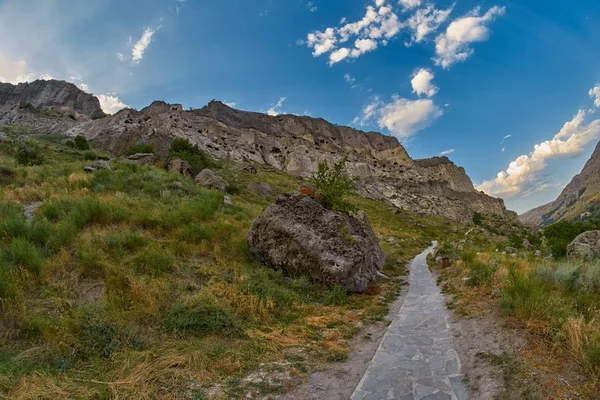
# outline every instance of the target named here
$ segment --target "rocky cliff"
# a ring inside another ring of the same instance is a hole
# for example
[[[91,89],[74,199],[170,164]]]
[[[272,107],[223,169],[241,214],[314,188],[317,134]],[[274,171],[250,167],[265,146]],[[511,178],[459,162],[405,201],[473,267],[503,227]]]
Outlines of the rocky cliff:
[[[519,217],[523,223],[535,227],[542,227],[561,220],[573,220],[579,218],[584,219],[596,213],[600,210],[600,141],[596,147],[592,155],[585,165],[581,173],[574,177],[570,183],[565,187],[557,199],[550,203],[531,210],[523,214]]]
[[[14,85],[6,83],[0,83],[0,124],[21,124],[26,123],[34,128],[39,128],[43,131],[62,132],[74,126],[80,119],[105,117],[99,102],[95,96],[84,92],[71,83],[53,80],[38,80],[33,82]]]
[[[358,190],[361,195],[384,200],[391,205],[429,215],[439,216],[462,222],[471,222],[475,212],[515,222],[516,214],[506,210],[502,200],[493,198],[475,190],[464,169],[455,165],[446,157],[413,161],[396,138],[373,132],[366,132],[332,124],[324,120],[305,116],[285,115],[274,116],[232,109],[220,102],[214,101],[201,109],[184,111],[182,106],[156,102],[141,111],[125,109],[112,116],[94,120],[87,118],[72,120],[64,131],[71,135],[84,135],[96,146],[119,154],[136,143],[154,143],[160,155],[166,155],[172,138],[186,138],[215,156],[239,161],[247,160],[266,165],[300,176],[309,176],[322,161],[334,162],[344,155],[348,156],[348,168],[358,181]],[[44,125],[47,118],[16,120],[34,127],[37,132],[52,131],[51,120],[47,129]],[[77,107],[74,97],[61,95],[54,105],[64,99],[69,106]],[[49,98],[45,104],[53,103]]]

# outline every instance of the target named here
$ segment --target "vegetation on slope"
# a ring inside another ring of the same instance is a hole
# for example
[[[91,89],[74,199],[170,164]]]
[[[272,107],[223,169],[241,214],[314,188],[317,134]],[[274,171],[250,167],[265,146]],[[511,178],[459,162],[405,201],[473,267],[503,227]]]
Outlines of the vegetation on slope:
[[[65,144],[62,136],[26,137],[18,127],[10,127],[11,141],[0,142],[0,164],[15,172],[0,179],[0,398],[21,399],[79,398],[84,399],[122,398],[203,399],[209,393],[217,393],[217,398],[243,398],[247,392],[267,393],[284,389],[285,379],[254,380],[245,378],[253,371],[269,370],[271,376],[304,374],[317,364],[345,359],[350,341],[362,324],[383,319],[403,280],[395,280],[375,286],[363,295],[348,295],[339,288],[329,288],[301,279],[288,278],[249,259],[246,236],[252,222],[273,199],[264,199],[245,189],[249,182],[268,182],[278,193],[296,190],[297,180],[281,172],[259,167],[258,174],[234,172],[226,162],[216,171],[233,186],[233,207],[224,207],[222,193],[197,187],[192,180],[157,168],[113,162],[112,169],[91,174],[82,173],[87,152]],[[366,212],[387,253],[386,275],[402,276],[406,262],[447,230],[442,221],[393,210],[379,201],[354,198],[352,204]],[[14,158],[23,145],[37,149],[43,161],[38,165],[19,165]],[[30,223],[23,212],[39,202]],[[387,237],[397,237],[399,245],[387,244]],[[103,159],[111,155],[95,151]]]
[[[447,242],[442,249],[456,259],[448,269],[441,269],[434,263],[430,264],[441,274],[444,290],[454,296],[450,305],[458,314],[469,316],[496,313],[505,319],[507,326],[524,333],[530,349],[523,351],[514,349],[528,364],[552,377],[551,381],[539,382],[537,389],[541,398],[594,398],[600,388],[600,275],[600,262],[586,263],[561,259],[555,261],[532,256],[534,251],[524,252],[517,258],[503,255],[484,243],[475,243],[458,252]],[[531,390],[533,382],[540,378],[524,369],[511,375],[510,379],[518,381],[507,383],[508,390],[504,398],[531,398],[522,394]],[[557,377],[566,372],[576,376],[568,383]]]

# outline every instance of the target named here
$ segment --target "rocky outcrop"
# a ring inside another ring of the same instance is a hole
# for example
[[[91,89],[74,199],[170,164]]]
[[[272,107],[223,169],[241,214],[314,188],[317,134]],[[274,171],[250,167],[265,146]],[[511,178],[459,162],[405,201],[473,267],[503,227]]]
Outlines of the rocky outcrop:
[[[6,83],[0,83],[0,124],[27,124],[35,128],[57,130],[61,128],[65,130],[75,126],[79,119],[100,118],[105,116],[98,99],[94,96],[81,90],[71,83],[53,80],[38,80],[33,82],[14,85]]]
[[[373,132],[366,132],[331,124],[324,120],[304,116],[286,115],[273,116],[257,113],[235,110],[219,102],[213,102],[201,109],[185,112],[180,105],[170,105],[163,102],[155,102],[141,111],[126,109],[106,119],[82,123],[69,131],[70,135],[84,134],[95,146],[120,153],[136,143],[154,143],[160,155],[166,156],[170,142],[175,138],[185,138],[215,156],[236,161],[268,165],[295,175],[306,177],[315,172],[320,161],[335,162],[347,154],[349,171],[358,180],[357,191],[364,196],[384,200],[398,207],[425,214],[443,217],[466,223],[471,222],[475,212],[517,222],[517,214],[506,211],[503,200],[492,198],[475,190],[465,171],[445,157],[413,161],[396,138]]]
[[[89,165],[84,167],[84,171],[88,173],[91,173],[102,170],[111,170],[111,168],[108,162],[100,160],[93,163]]]
[[[313,198],[301,194],[295,195],[288,194],[277,199],[253,224],[248,239],[251,254],[267,266],[282,271],[289,276],[298,277],[303,276],[330,286],[339,285],[351,292],[364,292],[369,284],[376,281],[378,273],[384,264],[385,256],[364,214],[357,218],[329,210]]]
[[[519,217],[523,223],[535,227],[542,227],[563,220],[572,220],[578,218],[586,219],[593,216],[593,212],[600,210],[600,204],[597,197],[600,193],[600,142],[599,142],[590,158],[586,163],[581,173],[574,177],[568,185],[563,190],[557,199],[550,203],[531,210],[523,214]]]
[[[198,185],[226,192],[229,187],[228,183],[211,170],[209,169],[204,169],[195,177],[194,182]]]
[[[124,162],[136,164],[144,166],[151,166],[155,164],[156,162],[156,155],[152,153],[137,153],[127,157],[123,160]]]
[[[273,189],[269,184],[265,182],[260,182],[262,183],[251,183],[247,185],[248,190],[249,190],[254,193],[258,196],[260,197],[267,198],[273,196],[275,193]]]
[[[185,111],[181,105],[157,101],[140,111],[125,109],[107,118],[92,120],[81,115],[98,116],[100,109],[96,99],[65,82],[39,81],[23,86],[3,86],[0,107],[5,107],[3,115],[0,111],[0,123],[16,123],[28,125],[37,133],[66,132],[72,136],[83,135],[96,147],[122,154],[132,146],[141,143],[150,143],[156,146],[158,156],[166,158],[171,141],[176,138],[185,138],[216,157],[228,159],[245,165],[262,164],[302,177],[309,177],[321,162],[335,162],[344,156],[348,157],[347,168],[357,180],[357,192],[364,196],[383,200],[394,206],[424,214],[443,217],[466,223],[471,222],[474,214],[479,213],[507,221],[517,221],[516,214],[506,211],[502,200],[492,198],[475,190],[465,171],[444,157],[422,160],[412,160],[396,138],[375,132],[366,132],[333,124],[321,119],[306,116],[286,115],[270,116],[265,114],[235,110],[215,100],[201,109]],[[36,107],[65,108],[77,114],[40,113]]]
[[[173,172],[178,173],[186,177],[192,178],[193,176],[191,165],[187,161],[180,158],[175,157],[168,160],[166,168],[169,172]]]
[[[568,257],[573,258],[593,259],[600,256],[600,231],[591,231],[585,232],[576,237],[567,247],[567,253]]]

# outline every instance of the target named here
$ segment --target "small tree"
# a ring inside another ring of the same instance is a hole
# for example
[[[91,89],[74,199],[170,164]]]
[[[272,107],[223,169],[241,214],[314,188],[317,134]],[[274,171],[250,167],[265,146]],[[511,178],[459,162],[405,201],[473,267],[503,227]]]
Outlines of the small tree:
[[[345,165],[347,161],[347,156],[346,156],[331,167],[327,162],[320,163],[317,170],[313,175],[311,180],[317,189],[323,196],[323,200],[327,206],[338,211],[347,212],[353,211],[357,208],[347,201],[347,197],[352,194],[355,184],[353,179],[349,177],[345,169]]]
[[[73,140],[74,146],[76,149],[84,151],[90,149],[90,146],[87,140],[84,136],[76,136]]]
[[[169,157],[175,157],[180,158],[189,162],[192,168],[192,172],[195,174],[199,173],[203,169],[212,165],[213,163],[208,154],[196,145],[192,145],[187,139],[179,138],[172,140],[169,151]]]

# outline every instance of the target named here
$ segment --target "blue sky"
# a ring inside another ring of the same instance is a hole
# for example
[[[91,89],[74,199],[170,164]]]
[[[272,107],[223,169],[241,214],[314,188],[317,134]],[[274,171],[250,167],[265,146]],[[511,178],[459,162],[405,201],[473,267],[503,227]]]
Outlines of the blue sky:
[[[493,195],[505,198],[509,208],[521,212],[554,199],[566,183],[580,170],[600,138],[600,23],[600,4],[595,0],[500,1],[442,0],[222,0],[218,1],[180,0],[96,0],[87,2],[64,0],[0,0],[0,81],[16,82],[45,77],[69,80],[100,96],[104,107],[111,112],[125,105],[140,109],[156,99],[200,108],[213,98],[235,104],[236,108],[275,113],[306,114],[336,123],[397,136],[413,158],[431,157],[445,152],[456,164],[463,166],[478,187]]]

